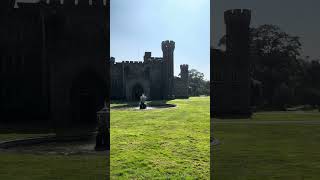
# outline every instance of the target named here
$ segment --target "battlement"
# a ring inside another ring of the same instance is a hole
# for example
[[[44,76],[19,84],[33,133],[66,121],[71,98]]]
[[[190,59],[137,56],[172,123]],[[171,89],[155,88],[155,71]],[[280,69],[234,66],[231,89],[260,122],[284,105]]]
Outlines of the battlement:
[[[249,24],[251,19],[251,10],[247,9],[232,9],[224,12],[225,25],[226,24],[233,23],[235,22]]]
[[[114,57],[110,57],[110,63],[114,64],[115,62],[115,58]]]
[[[161,62],[162,58],[153,57],[149,59],[151,60],[145,61],[126,61],[116,62],[114,57],[111,57],[109,62],[111,63],[109,64],[116,65],[122,64],[127,65],[129,65],[150,64],[150,63],[155,64],[161,64],[162,62],[162,60]]]
[[[141,61],[122,61],[123,64],[143,64],[143,62]]]
[[[150,57],[146,59],[146,62],[152,62],[157,61],[161,61],[164,59],[161,57]]]
[[[117,62],[110,60],[110,63],[114,65],[118,65],[122,64],[127,65],[134,65],[143,64],[143,62],[141,61],[127,61]]]
[[[188,69],[188,64],[181,64],[180,67],[180,69],[186,69],[184,68]]]
[[[48,6],[63,7],[100,7],[107,6],[109,2],[109,0],[40,0],[38,3],[44,4]],[[17,4],[20,8],[20,4],[25,4],[22,2]]]
[[[145,57],[149,57],[148,58],[152,57],[152,53],[150,52],[145,52]]]
[[[151,58],[143,63],[146,63],[144,64],[157,65],[162,64],[163,63],[162,59],[163,60],[162,58],[153,57]]]
[[[2,10],[7,9],[14,7],[14,5],[15,1],[13,0],[1,0],[0,5],[0,10],[4,11]],[[2,13],[1,11],[0,13]]]
[[[175,42],[171,40],[165,40],[167,41],[162,41],[162,48],[163,52],[165,50],[172,50],[172,52],[175,48]]]

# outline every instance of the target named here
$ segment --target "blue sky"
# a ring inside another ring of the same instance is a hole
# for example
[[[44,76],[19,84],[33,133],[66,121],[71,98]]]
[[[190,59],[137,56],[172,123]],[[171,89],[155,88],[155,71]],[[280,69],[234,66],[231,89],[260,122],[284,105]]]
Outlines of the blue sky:
[[[174,64],[175,64],[174,74],[177,76],[180,72],[180,64],[189,64],[189,69],[196,69],[205,74],[205,79],[209,80],[210,74],[210,0],[122,0],[111,0],[111,20],[110,25],[111,37],[110,41],[111,49],[111,56],[116,58],[116,61],[128,61],[143,60],[144,51],[151,51],[153,56],[162,57],[161,42],[164,40],[174,40],[176,43]]]

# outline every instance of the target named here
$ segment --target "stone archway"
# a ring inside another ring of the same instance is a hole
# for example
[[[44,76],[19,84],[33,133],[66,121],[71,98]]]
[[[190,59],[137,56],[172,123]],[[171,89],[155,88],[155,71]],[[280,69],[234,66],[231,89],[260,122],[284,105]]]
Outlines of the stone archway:
[[[89,128],[96,126],[96,112],[100,110],[103,107],[105,95],[106,95],[107,89],[103,80],[98,77],[94,72],[86,71],[88,72],[83,72],[78,75],[72,82],[72,86],[70,90],[70,103],[72,116],[71,123],[75,126],[84,126]]]
[[[138,83],[136,84],[132,87],[131,95],[131,99],[134,101],[139,101],[140,99],[140,95],[141,97],[142,93],[145,93],[143,87],[139,84]]]

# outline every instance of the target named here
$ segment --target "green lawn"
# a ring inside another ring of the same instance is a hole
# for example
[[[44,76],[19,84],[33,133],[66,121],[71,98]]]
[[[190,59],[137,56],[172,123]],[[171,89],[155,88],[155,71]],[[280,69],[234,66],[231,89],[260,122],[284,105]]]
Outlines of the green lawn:
[[[31,154],[14,152],[2,151],[0,149],[0,179],[7,180],[76,180],[96,180],[106,179],[107,169],[107,155],[102,154],[92,155],[47,155]],[[4,133],[0,135],[0,142],[9,140],[46,135],[47,134],[37,134],[15,133]]]
[[[70,156],[56,155],[34,155],[30,154],[10,153],[6,153],[2,152],[0,155],[0,179],[7,180],[74,180],[99,180],[106,179],[107,167],[106,168],[107,160],[106,155],[74,155]]]
[[[218,180],[253,180],[257,179],[262,180],[276,179],[287,180],[302,180],[312,179],[316,180],[320,179],[320,112],[311,111],[307,112],[264,112],[256,113],[251,120],[214,120],[214,137],[219,140],[221,144],[213,147],[213,156],[214,178]]]
[[[209,97],[200,97],[181,100],[173,100],[166,103],[178,105],[174,108],[146,110],[127,110],[111,109],[111,149],[110,153],[111,159],[111,168],[110,166],[111,179],[209,179],[210,159],[209,155],[210,151],[209,140],[210,142]]]

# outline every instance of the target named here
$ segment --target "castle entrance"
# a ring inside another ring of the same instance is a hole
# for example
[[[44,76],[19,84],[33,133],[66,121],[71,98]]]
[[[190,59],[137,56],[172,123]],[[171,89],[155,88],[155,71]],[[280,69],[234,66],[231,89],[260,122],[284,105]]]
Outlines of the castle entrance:
[[[81,73],[73,82],[72,87],[70,92],[72,115],[72,124],[77,125],[95,125],[96,121],[96,112],[102,108],[103,106],[106,91],[104,86],[104,82],[99,79],[95,74],[89,73]]]
[[[132,100],[137,101],[141,100],[140,99],[140,95],[141,96],[143,92],[144,94],[144,90],[143,88],[140,84],[137,84],[133,86],[132,91]]]

